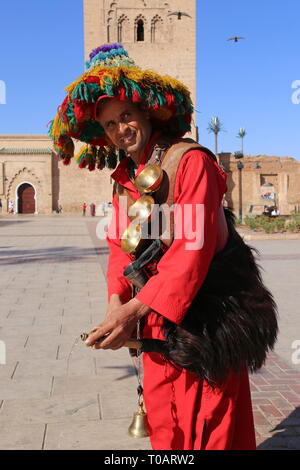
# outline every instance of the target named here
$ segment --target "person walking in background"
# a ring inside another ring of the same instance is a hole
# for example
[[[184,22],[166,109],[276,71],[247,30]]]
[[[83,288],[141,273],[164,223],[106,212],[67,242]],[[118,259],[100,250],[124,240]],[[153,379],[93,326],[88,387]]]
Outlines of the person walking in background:
[[[90,205],[90,214],[93,218],[95,215],[95,204],[92,202]]]
[[[13,214],[14,210],[14,205],[13,201],[9,201],[8,208],[9,214]]]
[[[85,216],[86,214],[87,203],[86,205],[85,201],[82,206],[82,215]]]

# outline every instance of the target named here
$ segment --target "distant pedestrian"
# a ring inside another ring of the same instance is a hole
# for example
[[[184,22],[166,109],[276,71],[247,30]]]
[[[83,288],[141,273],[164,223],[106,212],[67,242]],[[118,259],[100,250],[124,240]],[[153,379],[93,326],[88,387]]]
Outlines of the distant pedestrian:
[[[280,215],[280,211],[275,207],[274,207],[271,213],[272,216],[274,216],[278,217]]]
[[[13,201],[9,201],[8,208],[9,215],[10,213],[11,215],[14,211],[14,205]]]
[[[0,213],[2,213],[2,201],[0,198]]]
[[[87,203],[86,205],[85,201],[82,206],[82,215],[85,216],[86,214]]]
[[[102,216],[106,215],[105,214],[104,210],[105,208],[105,203],[103,202],[101,202],[99,206],[97,211],[97,215]]]
[[[92,217],[95,216],[95,209],[96,207],[94,203],[91,203],[90,206],[90,214]]]

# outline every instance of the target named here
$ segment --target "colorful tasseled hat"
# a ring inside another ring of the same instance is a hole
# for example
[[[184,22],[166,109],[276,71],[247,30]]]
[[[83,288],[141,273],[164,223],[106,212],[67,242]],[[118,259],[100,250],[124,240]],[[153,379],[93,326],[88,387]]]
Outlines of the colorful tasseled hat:
[[[128,100],[135,103],[141,103],[149,112],[153,128],[159,130],[175,137],[182,136],[191,129],[191,115],[193,111],[189,90],[179,81],[168,76],[162,76],[150,70],[143,70],[135,65],[133,61],[121,44],[105,44],[93,50],[86,65],[86,72],[77,80],[66,88],[67,95],[50,125],[49,134],[54,143],[54,148],[65,164],[69,164],[71,159],[74,155],[74,144],[73,139],[87,143],[76,157],[77,162],[81,168],[86,167],[90,170],[101,169],[105,167],[114,168],[117,163],[117,157],[122,158],[121,151],[117,155],[108,144],[103,128],[94,118],[96,104],[103,95],[115,97],[121,100]]]

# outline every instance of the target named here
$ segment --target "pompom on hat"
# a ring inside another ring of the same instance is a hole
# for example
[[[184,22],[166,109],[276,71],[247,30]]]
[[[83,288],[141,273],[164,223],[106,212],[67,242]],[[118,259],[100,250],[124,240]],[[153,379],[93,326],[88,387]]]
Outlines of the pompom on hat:
[[[175,137],[180,137],[191,130],[191,117],[193,110],[189,89],[178,80],[168,76],[163,76],[150,70],[143,70],[135,65],[133,61],[121,44],[105,44],[92,51],[86,64],[86,72],[78,79],[66,88],[68,94],[59,108],[54,120],[50,122],[49,134],[53,141],[55,150],[67,166],[74,155],[74,144],[73,139],[87,143],[76,157],[79,167],[91,170],[107,167],[114,168],[119,160],[124,156],[121,151],[116,154],[109,145],[103,128],[95,118],[97,104],[101,99],[111,97],[142,104],[144,109],[148,109],[153,128]]]

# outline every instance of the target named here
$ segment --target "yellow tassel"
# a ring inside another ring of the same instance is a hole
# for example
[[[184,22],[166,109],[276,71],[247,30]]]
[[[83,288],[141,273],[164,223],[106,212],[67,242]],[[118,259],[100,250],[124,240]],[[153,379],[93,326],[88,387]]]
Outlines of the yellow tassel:
[[[75,160],[77,163],[79,159],[82,155],[82,154],[87,152],[89,147],[88,145],[84,145],[86,146],[82,146],[80,150],[76,156],[75,155]]]
[[[58,141],[59,137],[63,134],[65,134],[70,131],[69,126],[69,125],[61,121],[59,114],[56,114],[55,118],[54,119],[51,131],[51,133],[54,139],[54,141]]]

